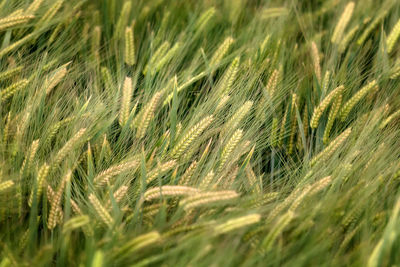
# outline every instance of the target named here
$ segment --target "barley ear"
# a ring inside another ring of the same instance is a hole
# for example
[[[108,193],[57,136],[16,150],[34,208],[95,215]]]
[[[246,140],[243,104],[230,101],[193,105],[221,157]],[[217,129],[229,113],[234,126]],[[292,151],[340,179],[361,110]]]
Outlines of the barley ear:
[[[122,93],[121,104],[119,116],[119,123],[122,127],[125,126],[126,122],[127,122],[129,117],[131,100],[133,89],[132,84],[132,80],[130,77],[126,77],[123,84]]]
[[[114,223],[112,218],[110,215],[94,194],[90,194],[89,196],[89,200],[91,203],[97,214],[105,225],[106,225],[110,228],[112,227],[113,223]]]
[[[335,88],[332,92],[328,94],[314,110],[310,123],[310,127],[314,129],[317,128],[319,121],[323,113],[327,108],[333,99],[344,90],[344,87],[342,86],[338,86],[340,87]]]
[[[347,25],[350,20],[354,10],[355,4],[354,2],[349,2],[346,6],[334,30],[331,40],[332,43],[338,44],[342,38],[343,33]]]
[[[386,43],[387,47],[387,52],[390,53],[391,53],[394,47],[396,42],[400,36],[400,19],[399,19],[388,36]]]
[[[133,28],[131,27],[127,27],[125,31],[125,57],[124,57],[126,65],[133,66],[135,63],[135,48],[134,43]]]
[[[212,115],[210,115],[201,120],[200,122],[195,125],[188,131],[184,137],[180,139],[180,140],[174,148],[171,153],[171,157],[175,159],[178,159],[187,149],[201,134],[213,121],[214,119]]]

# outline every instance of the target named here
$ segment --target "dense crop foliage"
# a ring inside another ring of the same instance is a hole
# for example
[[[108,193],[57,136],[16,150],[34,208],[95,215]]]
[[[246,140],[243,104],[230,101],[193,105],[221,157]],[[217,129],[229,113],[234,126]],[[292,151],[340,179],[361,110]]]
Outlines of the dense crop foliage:
[[[393,266],[400,261],[400,140],[400,2],[396,0],[314,0],[310,1],[292,0],[103,0],[0,0],[0,266],[281,266]]]

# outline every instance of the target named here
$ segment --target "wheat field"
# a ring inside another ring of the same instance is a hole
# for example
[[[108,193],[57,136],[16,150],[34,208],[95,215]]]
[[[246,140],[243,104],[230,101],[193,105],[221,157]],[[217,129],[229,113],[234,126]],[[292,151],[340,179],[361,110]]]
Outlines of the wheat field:
[[[0,266],[289,266],[400,266],[400,60],[400,1],[393,0],[97,0],[0,0]]]

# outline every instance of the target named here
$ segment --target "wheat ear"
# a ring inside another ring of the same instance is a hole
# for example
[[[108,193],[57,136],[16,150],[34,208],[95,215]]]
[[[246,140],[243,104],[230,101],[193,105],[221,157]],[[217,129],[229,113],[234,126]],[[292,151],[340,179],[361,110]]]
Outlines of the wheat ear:
[[[184,185],[184,186],[188,185],[198,165],[196,160],[194,161],[193,161],[185,171],[185,172],[180,179],[178,183],[180,185]]]
[[[272,73],[268,81],[266,88],[267,92],[269,92],[271,98],[274,97],[278,81],[280,77],[280,71],[277,69],[275,69]]]
[[[324,144],[327,144],[329,140],[330,132],[333,125],[334,121],[336,118],[338,113],[341,106],[342,100],[342,92],[339,92],[336,97],[332,106],[329,113],[328,119],[324,132],[323,136],[323,140]]]
[[[134,43],[133,28],[131,27],[126,27],[125,34],[125,57],[124,57],[126,65],[133,66],[135,63],[135,48]]]
[[[361,89],[352,97],[345,103],[341,111],[341,112],[340,116],[342,122],[343,121],[345,120],[352,109],[366,94],[372,90],[376,90],[373,88],[377,88],[378,86],[376,80],[374,80],[372,81],[366,85]]]
[[[220,202],[225,202],[225,201],[234,199],[239,197],[239,194],[234,191],[230,190],[225,191],[203,192],[198,193],[192,196],[190,196],[182,200],[181,200],[179,205],[182,206],[185,210],[189,210],[193,208],[209,204],[212,204]]]
[[[386,127],[386,125],[387,125],[395,119],[400,116],[400,109],[398,110],[392,114],[380,124],[379,128],[382,129]]]
[[[177,144],[174,148],[171,153],[171,157],[175,159],[178,159],[186,150],[201,134],[213,121],[214,119],[212,115],[210,115],[201,120],[201,121],[192,127],[186,134]]]
[[[231,45],[233,44],[234,40],[232,37],[227,37],[214,53],[210,61],[210,66],[213,67],[218,66],[220,63],[222,59],[228,51]]]
[[[214,17],[215,13],[216,13],[216,9],[213,7],[211,7],[202,14],[197,21],[195,27],[196,31],[199,32],[203,31],[204,27],[205,28],[209,21],[211,21],[212,17]]]
[[[13,67],[15,68],[8,69],[0,73],[0,81],[2,81],[10,78],[16,74],[20,73],[23,69],[22,65],[17,67]]]
[[[350,20],[354,10],[355,4],[354,2],[349,2],[346,6],[334,30],[331,40],[332,43],[334,43],[338,44],[342,38],[343,33],[347,25]]]
[[[275,147],[277,145],[278,135],[278,123],[279,123],[277,118],[275,116],[272,121],[270,137],[270,143],[272,147]]]
[[[236,129],[239,124],[243,119],[249,112],[250,111],[253,104],[253,102],[251,101],[246,101],[232,116],[230,120],[226,123],[224,128],[222,132],[226,133],[227,132],[230,130]]]
[[[69,62],[60,67],[54,75],[47,80],[47,78],[45,83],[46,85],[46,95],[49,95],[53,88],[57,86],[65,76],[67,73],[67,66],[71,63]]]
[[[212,182],[213,178],[214,180],[215,175],[214,171],[211,170],[211,171],[207,173],[207,174],[201,181],[199,185],[199,188],[202,189],[208,189],[208,188]]]
[[[0,92],[0,97],[1,101],[5,101],[12,96],[17,92],[21,90],[27,86],[30,80],[24,79],[23,80],[16,82],[1,91]]]
[[[129,254],[131,254],[136,251],[144,247],[148,246],[157,242],[161,240],[161,238],[160,234],[156,231],[152,231],[152,232],[145,234],[139,236],[128,242],[118,250],[118,255]]]
[[[334,98],[344,90],[344,86],[340,86],[336,88],[324,98],[321,102],[314,110],[310,123],[310,127],[314,129],[317,128],[320,118],[331,102]]]
[[[4,191],[9,188],[13,186],[14,184],[14,182],[10,180],[6,180],[8,181],[0,182],[0,192]]]
[[[12,15],[14,16],[9,16],[2,19],[0,19],[0,31],[2,31],[8,28],[13,27],[17,25],[26,23],[30,20],[36,17],[32,15]]]
[[[75,147],[76,146],[81,142],[83,137],[86,132],[86,128],[82,128],[61,148],[55,156],[53,161],[51,165],[51,169],[53,169],[58,166],[65,157],[67,155],[71,152],[72,152]]]
[[[145,67],[144,66],[143,74],[146,74],[149,70],[149,68],[154,68],[155,64],[160,58],[164,56],[167,51],[170,47],[170,43],[167,41],[166,41],[160,45],[151,57],[149,61]]]
[[[61,210],[60,204],[65,184],[67,182],[70,180],[72,174],[70,170],[63,179],[60,184],[59,188],[50,201],[51,205],[48,221],[48,225],[47,226],[50,230],[54,229],[57,223],[57,216]]]
[[[313,158],[310,163],[311,166],[315,164],[320,161],[323,161],[331,156],[336,150],[349,136],[351,132],[351,128],[348,128],[328,145],[325,149]]]
[[[215,226],[213,231],[217,234],[222,234],[233,231],[234,230],[257,223],[261,220],[261,215],[259,214],[249,214],[251,215],[242,216],[238,218],[231,219],[224,223]]]
[[[150,122],[154,116],[157,107],[161,98],[162,93],[157,91],[148,104],[144,107],[144,111],[142,116],[141,121],[138,125],[138,130],[136,136],[139,139],[144,138],[145,134]]]
[[[237,146],[243,136],[243,130],[239,129],[234,132],[234,133],[225,146],[221,154],[220,165],[219,163],[218,173],[221,172],[223,167],[233,151]]]
[[[150,183],[152,181],[158,176],[174,168],[177,164],[178,163],[174,160],[171,160],[157,166],[154,170],[153,170],[149,172],[147,176],[146,183]]]
[[[191,85],[195,82],[206,76],[207,72],[202,72],[197,75],[193,77],[192,77],[187,81],[178,87],[177,88],[177,93],[185,89]],[[166,105],[172,100],[173,96],[173,92],[171,92],[166,98],[164,102],[163,101],[163,106]],[[168,88],[167,86],[166,88]]]
[[[130,106],[133,89],[132,84],[132,80],[130,77],[126,77],[124,81],[122,92],[121,106],[119,116],[119,125],[124,126],[128,120],[130,111]]]
[[[138,162],[137,160],[134,160],[127,162],[111,166],[111,167],[101,172],[95,177],[93,181],[96,186],[99,187],[106,185],[112,177],[120,174],[129,170],[135,171],[133,170],[138,166]]]
[[[342,39],[339,44],[339,48],[338,49],[339,53],[343,53],[346,49],[349,43],[353,38],[355,34],[359,28],[359,25],[356,25],[347,33],[346,34]]]
[[[126,195],[129,188],[127,187],[129,186],[122,185],[113,193],[113,197],[115,201],[117,204],[121,202]],[[111,205],[111,200],[108,200],[106,206],[107,210]]]
[[[171,49],[169,49],[167,53],[162,57],[157,60],[157,64],[155,64],[155,68],[154,66],[155,71],[160,71],[173,57],[177,54],[179,50],[182,46],[182,44],[181,42],[177,42]]]
[[[34,0],[28,7],[26,10],[26,13],[29,14],[34,14],[39,8],[43,1],[44,0]]]
[[[100,202],[94,194],[90,194],[89,196],[89,200],[94,208],[96,212],[100,218],[103,222],[105,224],[110,228],[111,228],[113,224],[113,220],[112,218],[105,208],[101,204]]]
[[[229,94],[231,90],[232,85],[236,77],[239,67],[240,57],[236,57],[232,62],[231,64],[225,73],[222,79],[220,88],[219,89],[219,95],[222,95]]]
[[[314,72],[316,76],[319,83],[321,82],[321,71],[320,62],[319,51],[317,46],[315,42],[312,42],[311,45],[311,54],[313,61],[314,68]]]
[[[162,197],[166,197],[183,196],[192,195],[199,192],[200,191],[196,188],[184,186],[162,186],[160,187],[150,188],[144,193],[143,198],[146,201],[150,201],[157,198]]]
[[[388,36],[387,41],[386,39],[387,51],[389,53],[391,53],[394,47],[396,42],[398,39],[400,35],[400,19],[399,19]]]
[[[43,188],[43,184],[49,172],[50,168],[50,166],[45,163],[46,164],[43,164],[39,171],[37,175],[37,183],[36,198],[37,202],[38,202],[42,192]],[[31,191],[30,197],[28,201],[29,206],[31,206],[33,202],[33,191]]]
[[[120,38],[121,37],[126,26],[128,22],[129,16],[129,14],[131,11],[132,2],[130,1],[125,1],[122,7],[122,9],[116,25],[115,28],[115,33],[118,38]]]

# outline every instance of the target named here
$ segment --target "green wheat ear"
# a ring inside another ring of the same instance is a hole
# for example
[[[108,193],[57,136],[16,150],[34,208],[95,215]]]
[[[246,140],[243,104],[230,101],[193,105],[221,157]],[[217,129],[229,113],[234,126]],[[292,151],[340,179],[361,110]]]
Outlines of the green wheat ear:
[[[315,108],[310,122],[310,127],[314,129],[317,128],[319,121],[323,113],[327,108],[329,105],[338,94],[341,94],[344,89],[344,87],[342,86],[340,86],[336,88],[324,98],[322,102]]]
[[[127,27],[125,31],[125,50],[124,59],[126,64],[130,66],[134,65],[135,63],[135,50],[133,32],[133,28],[131,27]]]
[[[174,148],[171,153],[171,157],[177,159],[181,156],[183,152],[185,152],[188,147],[192,144],[195,139],[199,137],[202,132],[214,121],[214,117],[211,115],[212,116],[208,116],[203,119],[189,130],[184,137],[180,139],[180,140]]]
[[[346,6],[336,26],[332,35],[331,42],[334,43],[338,44],[342,38],[343,33],[346,27],[350,20],[354,10],[355,4],[354,2],[349,2]]]
[[[340,117],[342,122],[346,119],[350,112],[353,108],[365,95],[371,91],[377,89],[378,85],[376,80],[373,80],[366,85],[362,88],[345,103],[341,111]]]
[[[386,43],[387,48],[387,52],[390,53],[391,53],[394,47],[396,42],[400,36],[400,19],[399,19],[388,36]]]

